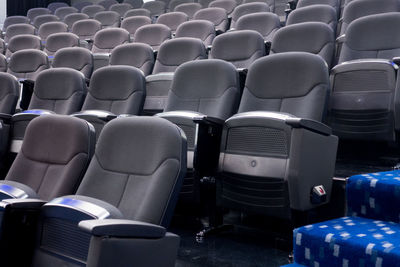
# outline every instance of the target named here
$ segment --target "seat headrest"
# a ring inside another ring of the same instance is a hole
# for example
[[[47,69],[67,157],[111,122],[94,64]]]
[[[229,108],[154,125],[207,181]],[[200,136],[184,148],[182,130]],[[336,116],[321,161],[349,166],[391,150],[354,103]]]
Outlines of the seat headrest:
[[[47,54],[42,51],[34,49],[25,49],[16,52],[12,55],[9,61],[9,65],[8,66],[10,70],[16,73],[27,73],[34,72],[43,66],[49,66]]]

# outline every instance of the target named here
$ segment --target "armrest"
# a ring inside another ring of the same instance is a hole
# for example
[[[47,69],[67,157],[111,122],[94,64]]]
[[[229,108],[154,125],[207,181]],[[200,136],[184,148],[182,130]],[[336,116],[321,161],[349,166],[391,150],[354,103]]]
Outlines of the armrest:
[[[163,72],[161,73],[149,75],[146,78],[146,82],[153,82],[157,81],[164,80],[172,81],[174,76],[174,72]]]
[[[97,118],[105,122],[108,122],[117,117],[118,116],[108,111],[96,110],[86,110],[84,111],[72,114],[71,116],[76,117],[83,119]]]
[[[115,219],[105,219],[103,220],[87,220],[81,221],[78,225],[80,229],[89,233],[96,236],[109,236],[118,237],[149,238],[160,238],[164,237],[166,233],[166,229],[163,227],[158,225],[142,222],[129,220]]]
[[[42,207],[46,202],[46,201],[39,199],[27,198],[29,199],[5,199],[0,202],[0,207],[4,209],[8,208],[27,209],[38,209]]]
[[[317,133],[328,136],[332,134],[332,129],[328,126],[320,122],[314,120],[298,118],[288,118],[287,120],[286,118],[286,123],[294,128],[303,128],[311,131]]]
[[[390,60],[380,59],[359,59],[357,60],[352,60],[343,62],[337,65],[331,70],[331,74],[336,74],[340,72],[343,72],[353,70],[390,70],[388,69],[397,70],[398,66]]]
[[[225,121],[218,118],[211,117],[207,116],[202,116],[204,117],[197,117],[193,118],[193,121],[198,124],[202,124],[216,126],[220,126],[222,127]]]
[[[216,29],[216,34],[217,36],[224,33],[225,32],[219,29]]]
[[[392,62],[398,66],[400,65],[400,57],[394,57],[392,60]]]
[[[272,43],[270,42],[272,41],[264,41],[265,49],[267,55],[269,55]]]
[[[101,58],[99,59],[104,58],[108,58],[110,57],[110,53],[93,53],[93,57],[96,58]]]
[[[4,121],[6,123],[10,123],[12,116],[12,115],[4,113],[0,113],[0,120]]]
[[[36,117],[43,115],[45,115],[56,114],[53,112],[48,110],[44,110],[34,109],[32,110],[28,110],[17,113],[12,116],[12,120],[13,122],[18,121],[31,120]]]
[[[244,75],[247,76],[248,70],[247,68],[238,68],[237,71],[238,71],[240,75]]]
[[[37,198],[37,195],[35,191],[27,185],[13,181],[5,180],[4,180],[0,182],[0,200],[9,199],[20,199],[33,198]]]
[[[85,39],[86,42],[90,44],[92,44],[94,42],[93,39]]]
[[[32,86],[34,85],[34,81],[33,80],[25,79],[18,79],[19,82],[24,85],[28,86]]]
[[[340,36],[336,38],[336,42],[339,43],[344,43],[346,38],[346,36],[347,35],[344,34],[340,35]]]
[[[206,115],[197,112],[187,111],[172,111],[168,112],[165,112],[156,114],[154,115],[163,118],[167,118],[165,119],[176,117],[180,118],[184,118],[192,120],[192,121],[197,120],[202,120],[205,116]]]

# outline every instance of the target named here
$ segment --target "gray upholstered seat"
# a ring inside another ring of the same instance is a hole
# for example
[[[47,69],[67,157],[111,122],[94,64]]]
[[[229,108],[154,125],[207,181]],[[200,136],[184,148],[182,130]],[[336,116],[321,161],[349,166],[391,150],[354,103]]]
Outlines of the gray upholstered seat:
[[[8,16],[4,21],[2,31],[5,32],[9,26],[16,24],[29,24],[30,22],[29,18],[25,16]]]
[[[120,16],[122,18],[124,17],[125,13],[129,10],[133,9],[132,5],[131,5],[128,3],[117,3],[119,4],[115,4],[111,6],[110,6],[109,10],[117,12]]]
[[[89,16],[87,14],[81,13],[73,13],[65,16],[63,21],[67,24],[69,29],[72,30],[72,27],[75,22],[80,20],[89,19]]]
[[[166,7],[165,2],[159,1],[148,1],[150,2],[145,2],[142,6],[143,9],[147,9],[150,13],[150,17],[153,17],[158,16],[164,13],[165,13]]]
[[[198,3],[184,3],[176,6],[173,11],[178,12],[182,12],[186,14],[188,16],[189,20],[192,19],[195,13],[202,8],[200,4]]]
[[[320,22],[304,22],[283,27],[277,31],[273,39],[270,54],[294,51],[312,53],[320,56],[324,59],[330,69],[332,66],[335,47],[335,35],[332,29],[327,24]]]
[[[132,115],[139,115],[142,111],[144,101],[146,96],[145,77],[141,71],[131,66],[122,66],[108,66],[97,70],[93,73],[87,95],[82,107],[82,111],[74,114],[74,116],[87,120],[96,128],[96,136],[99,137],[101,131],[105,124],[112,119],[121,114]]]
[[[0,72],[7,72],[8,64],[6,57],[2,54],[0,54]]]
[[[57,10],[57,9],[65,7],[69,7],[67,3],[63,2],[53,2],[49,4],[48,4],[47,8],[54,14]]]
[[[62,22],[48,22],[41,25],[38,30],[38,36],[41,38],[42,42],[42,43],[46,40],[48,36],[54,33],[57,33],[68,32],[68,25]]]
[[[322,22],[328,24],[336,34],[337,22],[337,16],[336,12],[334,8],[328,5],[312,5],[305,7],[296,9],[290,13],[287,20],[286,25],[290,25],[305,22]]]
[[[204,8],[202,9],[209,7],[209,4],[214,0],[198,0],[199,4]]]
[[[334,0],[299,0],[297,4],[297,8],[300,8],[315,5],[328,5],[334,8],[338,15],[340,11],[340,2],[342,1]]]
[[[142,8],[136,8],[138,9],[133,9],[126,12],[125,14],[125,18],[137,16],[145,16],[150,17],[151,14],[149,10]]]
[[[77,8],[79,12],[82,12],[82,9],[87,6],[93,5],[93,3],[89,1],[79,1],[81,2],[77,2],[71,5],[76,8]]]
[[[400,40],[393,26],[400,22],[400,13],[395,12],[362,17],[354,21],[349,25],[340,55],[339,62],[332,70],[331,75],[332,86],[330,104],[330,122],[335,134],[344,139],[356,139],[390,141],[395,140],[395,132],[400,129],[400,125],[397,117],[399,101],[397,73],[397,66],[391,62],[392,58],[398,56],[400,51]]]
[[[236,30],[253,30],[259,32],[263,37],[266,42],[271,42],[276,32],[280,27],[280,20],[277,14],[267,12],[259,12],[245,15],[239,18],[236,24]]]
[[[101,24],[99,21],[92,19],[82,19],[84,20],[79,20],[74,23],[72,27],[71,32],[75,34],[79,37],[81,41],[89,40],[93,41],[95,35],[100,29],[101,31]],[[87,48],[91,48],[91,45],[90,47]]]
[[[225,9],[228,15],[230,15],[233,11],[237,5],[237,2],[234,0],[215,0],[210,3],[208,7],[216,7]]]
[[[112,50],[110,58],[110,65],[123,65],[132,66],[137,68],[141,70],[145,76],[151,74],[154,64],[155,59],[152,47],[146,44],[140,43],[130,43],[128,44],[123,44],[116,47]]]
[[[49,65],[47,55],[42,51],[35,49],[24,49],[16,52],[10,57],[7,72],[15,76],[19,79],[26,79],[34,81],[39,73],[44,70],[49,68]]]
[[[257,2],[252,2],[254,3],[249,3],[238,5],[232,13],[231,15],[232,17],[230,28],[236,28],[236,24],[239,18],[242,16],[249,14],[261,12],[271,12],[270,7],[267,3]]]
[[[275,6],[276,0],[243,0],[243,4],[250,3],[254,3],[258,2],[265,3],[270,7],[270,10],[271,12],[275,12]]]
[[[7,44],[9,42],[11,38],[17,35],[25,34],[29,34],[34,35],[35,33],[35,27],[32,25],[24,23],[18,23],[20,24],[15,24],[8,26],[6,32],[5,30],[4,40]]]
[[[151,24],[152,21],[151,20],[148,16],[134,16],[132,17],[128,17],[123,20],[120,27],[126,30],[130,33],[130,34],[133,39],[134,33],[135,35],[136,30],[142,26]]]
[[[228,25],[228,17],[225,9],[213,7],[214,8],[205,8],[200,10],[195,13],[193,19],[196,20],[205,20],[209,21],[213,23],[215,27],[215,30],[222,32],[226,32]]]
[[[12,74],[4,73],[0,72],[0,113],[7,114],[14,114],[18,98],[19,98],[19,85],[18,81],[15,76],[11,75]],[[7,142],[2,142],[2,144],[3,144]],[[4,124],[3,127],[1,128],[4,128]]]
[[[120,14],[114,11],[99,11],[94,17],[94,19],[99,21],[101,24],[102,28],[108,28],[119,27],[120,23]]]
[[[175,123],[181,127],[186,134],[188,141],[188,173],[181,192],[180,199],[184,202],[192,202],[199,198],[199,182],[202,177],[212,175],[218,161],[218,153],[221,125],[218,121],[222,122],[236,112],[240,98],[239,79],[238,74],[233,65],[221,60],[209,59],[186,62],[177,68],[168,97],[164,113],[157,114]],[[197,118],[197,124],[193,121]],[[195,157],[194,153],[198,153]]]
[[[110,7],[115,4],[118,4],[118,1],[114,0],[104,0],[99,2],[98,1],[98,5],[100,5],[104,7],[106,9],[104,10],[109,10]]]
[[[176,6],[181,5],[179,4],[192,3],[195,1],[191,0],[171,0],[168,5],[168,8],[170,12],[173,12]]]
[[[128,266],[133,264],[139,266],[174,266],[179,244],[179,237],[170,233],[166,233],[165,227],[169,224],[186,169],[186,139],[178,127],[163,119],[152,117],[132,117],[114,119],[104,127],[97,144],[95,154],[76,194],[55,199],[42,207],[42,223],[40,229],[41,235],[49,238],[38,240],[33,262],[34,266],[62,265],[79,266],[83,264],[100,267],[111,266]],[[64,231],[50,231],[57,224],[62,229],[71,229]],[[65,201],[71,203],[60,206]],[[94,207],[88,210],[84,206]],[[51,239],[53,243],[47,243]],[[80,211],[76,209],[79,205]]]
[[[127,3],[131,5],[133,9],[137,9],[141,8],[143,4],[143,0],[124,0],[123,3]]]
[[[176,68],[186,62],[195,60],[206,59],[207,57],[206,49],[202,41],[194,38],[183,37],[166,41],[160,46],[152,74],[146,77],[146,101],[144,107],[144,111],[148,114],[152,114],[162,112],[165,106],[169,90],[171,86]]]
[[[214,25],[212,22],[204,20],[192,20],[194,21],[190,21],[182,23],[177,29],[175,33],[175,38],[186,37],[196,38],[201,40],[204,44],[206,47],[211,46],[216,34],[215,31]]]
[[[41,39],[37,36],[36,36],[29,34],[21,34],[13,37],[9,40],[6,52],[5,54],[7,58],[11,57],[11,55],[18,51],[26,49],[36,49],[41,50],[42,46]]]
[[[75,7],[71,7],[67,6],[69,7],[62,7],[57,9],[54,14],[55,15],[61,20],[63,21],[67,15],[78,13],[78,9],[74,8]]]
[[[97,32],[94,38],[92,49],[92,51],[94,58],[94,70],[98,69],[109,64],[109,59],[111,51],[117,46],[123,44],[130,42],[130,36],[129,32],[124,29],[120,28],[106,28],[108,29],[103,29]]]
[[[264,40],[262,36],[258,32],[249,30],[244,30],[240,31],[234,31],[225,33],[216,37],[213,42],[211,52],[209,56],[210,58],[221,59],[227,61],[231,63],[237,68],[243,69],[247,69],[255,60],[266,55]]]
[[[45,51],[49,57],[53,58],[54,54],[60,49],[68,47],[79,47],[79,37],[76,35],[72,33],[64,32],[66,33],[56,33],[52,34],[47,37],[46,42],[44,49],[44,53]]]
[[[95,15],[99,12],[107,10],[102,6],[100,5],[95,4],[97,5],[89,5],[82,8],[81,13],[83,13],[89,16],[89,18],[94,18]]]
[[[47,15],[40,15],[34,18],[36,19],[33,20],[33,24],[36,28],[37,30],[43,24],[49,22],[60,21],[60,20],[57,16],[49,14],[45,14]]]
[[[28,10],[27,15],[28,18],[32,23],[34,20],[37,16],[51,14],[51,11],[49,9],[45,8],[32,8]]]
[[[165,25],[170,28],[171,32],[174,34],[178,26],[188,20],[188,16],[185,13],[181,12],[168,12],[170,13],[163,14],[158,17],[156,23]]]
[[[61,48],[54,54],[54,58],[52,64],[52,68],[71,68],[80,71],[85,77],[87,82],[90,80],[93,70],[93,57],[91,52],[87,49],[79,47],[69,47],[65,48]]]
[[[150,25],[145,25],[138,28],[135,33],[132,39],[136,42],[149,44],[154,50],[158,50],[161,44],[165,41],[171,39],[172,34],[170,29],[166,26],[161,24],[154,24]]]
[[[303,52],[288,52],[268,56],[255,61],[249,68],[244,91],[241,100],[238,113],[225,121],[222,137],[219,165],[219,174],[217,178],[217,201],[218,205],[240,211],[290,219],[292,210],[306,211],[324,203],[311,202],[310,194],[315,186],[323,185],[329,199],[334,171],[338,139],[331,134],[330,128],[321,123],[326,109],[326,102],[329,90],[329,71],[324,61],[318,56]]]

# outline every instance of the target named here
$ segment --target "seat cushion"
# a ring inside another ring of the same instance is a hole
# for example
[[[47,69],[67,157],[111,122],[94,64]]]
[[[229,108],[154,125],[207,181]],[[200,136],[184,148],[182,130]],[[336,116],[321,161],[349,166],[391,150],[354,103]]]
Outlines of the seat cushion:
[[[396,223],[379,221],[358,217],[344,217],[332,220],[312,225],[305,226],[294,230],[294,257],[296,263],[308,266],[400,266],[400,244],[398,236],[400,231],[400,225]]]
[[[361,216],[367,218],[378,220],[392,221],[398,223],[400,222],[400,205],[393,205],[393,203],[400,203],[400,170],[393,171],[358,175],[349,178],[347,186],[347,201],[348,215],[353,216]]]

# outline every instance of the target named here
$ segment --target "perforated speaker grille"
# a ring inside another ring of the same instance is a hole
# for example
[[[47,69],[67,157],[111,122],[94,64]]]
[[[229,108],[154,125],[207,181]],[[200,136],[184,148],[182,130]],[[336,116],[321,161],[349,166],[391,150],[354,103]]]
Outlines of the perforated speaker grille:
[[[179,124],[181,125],[178,125],[184,132],[185,133],[187,138],[187,142],[188,148],[193,149],[195,144],[195,141],[196,129],[195,125],[191,126],[185,125]]]

